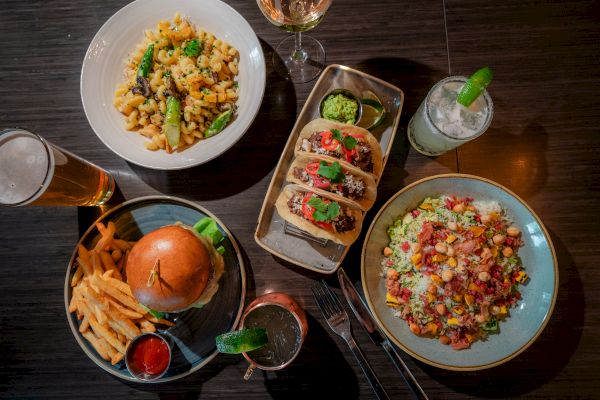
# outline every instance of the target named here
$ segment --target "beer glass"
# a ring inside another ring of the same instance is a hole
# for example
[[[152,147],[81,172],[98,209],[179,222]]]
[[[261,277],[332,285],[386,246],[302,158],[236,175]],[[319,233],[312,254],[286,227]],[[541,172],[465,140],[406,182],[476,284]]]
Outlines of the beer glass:
[[[39,135],[20,128],[2,130],[0,134],[0,205],[13,206],[33,205],[50,206],[92,206],[104,204],[111,196],[115,187],[114,178],[105,170],[59,147],[48,142]]]

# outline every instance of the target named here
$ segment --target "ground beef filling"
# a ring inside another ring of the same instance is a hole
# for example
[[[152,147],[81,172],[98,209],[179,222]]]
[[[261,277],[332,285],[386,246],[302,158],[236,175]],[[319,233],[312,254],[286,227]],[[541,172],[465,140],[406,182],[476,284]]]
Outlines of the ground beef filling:
[[[318,154],[322,154],[345,160],[345,156],[342,150],[338,148],[336,151],[330,151],[326,150],[321,147],[321,132],[315,132],[308,139],[304,139],[301,146],[301,150]],[[371,149],[367,144],[358,142],[355,148],[356,152],[352,159],[351,163],[362,170],[368,172],[373,172],[374,165],[372,160]]]
[[[350,215],[345,214],[345,210],[346,209],[342,208],[339,215],[333,220],[328,222],[332,223],[333,228],[336,233],[341,233],[353,230],[355,227],[355,217]],[[290,211],[291,212],[305,219],[302,209],[303,194],[293,194],[291,198],[288,200],[287,205]]]
[[[344,179],[341,184],[333,183],[325,190],[342,196],[352,200],[360,199],[364,197],[366,189],[364,181],[361,178],[354,175],[345,173]],[[311,176],[307,173],[305,169],[300,167],[295,167],[293,171],[293,175],[304,183],[314,188],[314,184]]]

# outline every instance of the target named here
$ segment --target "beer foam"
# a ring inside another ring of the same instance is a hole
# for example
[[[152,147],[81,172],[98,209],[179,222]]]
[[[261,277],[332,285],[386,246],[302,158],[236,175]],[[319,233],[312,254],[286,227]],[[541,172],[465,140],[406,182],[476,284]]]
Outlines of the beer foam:
[[[42,187],[50,181],[45,181],[51,161],[46,147],[36,136],[29,132],[17,129],[3,133],[0,137],[0,204],[15,205],[37,196],[43,192]]]

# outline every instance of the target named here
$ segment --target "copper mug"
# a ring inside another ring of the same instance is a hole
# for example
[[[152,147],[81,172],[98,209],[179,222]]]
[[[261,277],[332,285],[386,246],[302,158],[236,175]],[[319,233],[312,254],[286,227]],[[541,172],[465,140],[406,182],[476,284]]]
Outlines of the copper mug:
[[[284,293],[278,292],[273,292],[261,296],[257,298],[248,305],[241,319],[240,325],[240,329],[243,329],[247,317],[254,311],[261,307],[271,305],[281,307],[290,313],[295,319],[298,325],[300,331],[295,343],[296,349],[294,353],[285,361],[277,365],[262,365],[258,362],[252,359],[252,355],[247,353],[241,353],[250,364],[243,379],[248,380],[256,368],[263,370],[270,371],[279,370],[284,368],[292,362],[300,352],[301,348],[308,331],[308,326],[305,313],[295,300],[290,296]]]

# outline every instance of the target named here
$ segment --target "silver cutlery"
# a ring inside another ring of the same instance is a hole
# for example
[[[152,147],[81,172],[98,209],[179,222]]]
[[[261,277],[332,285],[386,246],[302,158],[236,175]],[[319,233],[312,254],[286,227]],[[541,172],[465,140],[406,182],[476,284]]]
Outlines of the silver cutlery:
[[[394,347],[386,336],[381,334],[373,320],[369,311],[364,304],[356,289],[349,279],[344,270],[341,267],[338,271],[338,277],[342,291],[354,314],[363,327],[364,327],[372,341],[377,345],[382,347],[399,372],[412,393],[415,399],[422,400],[428,400],[427,396],[410,370]]]
[[[322,282],[316,282],[312,289],[316,301],[328,324],[332,331],[344,339],[350,348],[378,399],[391,399],[383,387],[369,363],[352,336],[350,322],[347,314],[336,295],[323,280]]]

